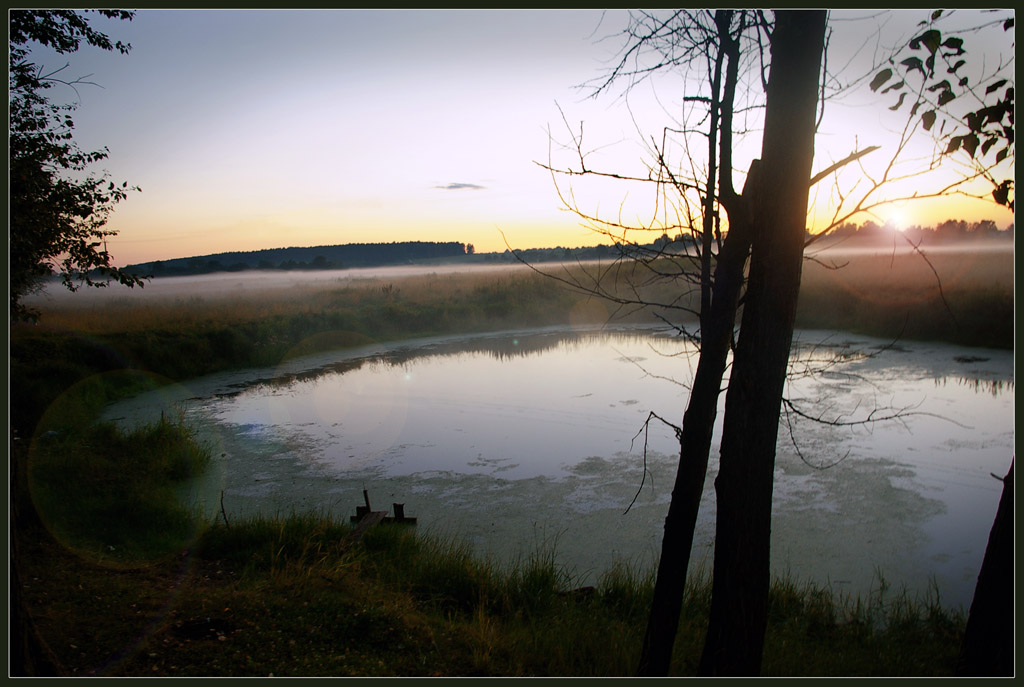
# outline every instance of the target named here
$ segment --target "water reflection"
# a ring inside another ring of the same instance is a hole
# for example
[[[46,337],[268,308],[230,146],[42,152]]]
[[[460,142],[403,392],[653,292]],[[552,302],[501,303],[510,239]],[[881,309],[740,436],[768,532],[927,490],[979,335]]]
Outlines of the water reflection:
[[[556,539],[558,558],[579,575],[593,577],[620,558],[646,567],[655,561],[678,457],[678,441],[670,428],[652,424],[645,466],[638,434],[650,412],[677,422],[685,407],[696,348],[664,331],[629,329],[611,332],[509,332],[485,336],[429,340],[287,361],[278,370],[210,378],[188,385],[186,413],[225,454],[196,495],[212,514],[218,512],[220,492],[231,515],[313,509],[348,518],[368,488],[375,503],[403,502],[423,529],[448,531],[471,540],[481,553],[505,560]],[[792,408],[780,429],[773,511],[773,568],[845,591],[866,593],[880,568],[890,581],[923,591],[936,579],[947,604],[968,605],[1001,487],[989,474],[1005,474],[1013,448],[1013,354],[928,344],[892,343],[830,332],[801,332],[797,338],[785,395]],[[714,528],[714,482],[718,455],[712,454],[693,559],[710,563]],[[111,417],[151,418],[167,395],[148,401],[144,396],[110,409]],[[642,484],[636,504],[622,515]]]
[[[935,387],[944,387],[954,380],[957,385],[965,387],[977,393],[987,393],[995,397],[1005,393],[1012,393],[1014,386],[1013,380],[991,379],[987,379],[968,377],[944,377],[935,379]]]
[[[374,365],[402,368],[417,360],[482,355],[499,362],[543,354],[557,347],[572,352],[581,351],[596,341],[607,342],[614,346],[617,341],[631,343],[641,340],[654,343],[660,340],[671,341],[674,337],[660,330],[631,327],[624,329],[583,329],[575,331],[554,330],[541,332],[510,332],[470,337],[449,337],[426,343],[420,341],[406,345],[394,345],[386,350],[355,357],[346,357],[319,364],[315,361],[321,356],[308,356],[298,363],[301,368],[294,370],[275,370],[273,376],[251,379],[235,385],[221,396],[230,396],[256,388],[281,388],[331,375],[341,375]],[[629,360],[635,363],[642,361],[644,356]]]

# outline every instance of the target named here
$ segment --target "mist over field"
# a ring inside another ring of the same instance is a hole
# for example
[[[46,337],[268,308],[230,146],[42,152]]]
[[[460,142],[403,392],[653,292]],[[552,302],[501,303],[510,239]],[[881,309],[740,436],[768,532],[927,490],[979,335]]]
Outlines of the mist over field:
[[[220,301],[251,296],[267,297],[269,293],[297,295],[304,291],[319,291],[365,285],[375,281],[403,280],[412,277],[465,275],[502,277],[512,274],[526,275],[531,267],[518,263],[507,264],[452,263],[423,265],[400,265],[320,270],[252,270],[151,278],[143,288],[127,289],[114,284],[106,288],[84,288],[72,293],[56,281],[49,282],[38,292],[26,297],[25,302],[35,307],[52,308],[95,307],[116,301],[119,305],[140,304],[160,299]],[[841,266],[836,278],[858,278],[857,270],[842,263],[849,258],[868,259],[881,271],[894,267],[890,262],[897,257],[922,270],[921,275],[933,283],[920,283],[921,287],[933,286],[935,277],[924,258],[938,265],[949,263],[950,271],[961,277],[967,264],[978,279],[1009,279],[1012,286],[1014,246],[1012,241],[947,243],[922,247],[919,254],[905,242],[865,244],[839,241],[821,245],[812,243],[805,251],[805,274],[815,272],[814,261],[833,262]],[[558,275],[566,268],[608,266],[612,260],[559,263],[545,262],[534,265],[542,272]],[[957,256],[968,262],[956,261]],[[858,259],[861,266],[868,263]]]
[[[479,274],[500,275],[512,272],[524,272],[530,269],[522,265],[480,265],[453,264],[449,265],[404,265],[324,270],[249,270],[241,272],[223,272],[184,276],[159,277],[149,280],[142,289],[126,289],[117,285],[99,289],[83,289],[72,293],[57,282],[50,282],[39,292],[25,299],[32,305],[45,308],[48,304],[62,307],[91,306],[113,301],[142,303],[150,299],[201,299],[220,300],[277,291],[308,289],[317,290],[355,286],[376,280],[395,280],[424,275]]]

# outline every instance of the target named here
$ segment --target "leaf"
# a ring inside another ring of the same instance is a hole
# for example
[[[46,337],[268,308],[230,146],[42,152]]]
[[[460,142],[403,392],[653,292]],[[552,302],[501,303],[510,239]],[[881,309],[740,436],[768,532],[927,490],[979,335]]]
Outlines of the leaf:
[[[902,80],[898,82],[885,88],[882,92],[882,94],[888,93],[894,90],[897,90],[905,86],[905,82],[906,81]]]
[[[970,134],[963,137],[963,148],[968,152],[972,159],[973,159],[979,144],[979,140],[977,136],[973,134]]]
[[[985,91],[986,95],[991,93],[996,90],[1000,88],[1007,83],[1007,79],[1002,79],[990,85]]]
[[[891,69],[886,68],[875,75],[870,84],[871,91],[875,91],[891,77],[893,73]]]
[[[902,105],[906,97],[906,93],[901,93],[898,102],[894,105],[889,108],[891,111],[895,111],[899,109]]]
[[[952,91],[946,90],[941,93],[938,98],[938,104],[942,106],[952,101],[956,96]]]
[[[942,46],[950,49],[956,51],[955,54],[959,55],[964,53],[963,44],[963,39],[956,37],[949,37],[942,44]]]
[[[920,71],[924,74],[923,64],[920,58],[916,57],[911,57],[901,61],[900,64],[906,66],[908,72],[916,69]]]
[[[955,74],[960,68],[966,64],[966,61],[961,59],[952,66],[953,67],[948,68],[947,73],[951,73]]]
[[[931,129],[936,119],[936,114],[935,110],[931,110],[922,114],[922,123],[926,131]]]
[[[1009,192],[1013,184],[1012,180],[1004,180],[993,192],[993,196],[997,203],[1008,207],[1010,203],[1008,198]]]
[[[912,116],[916,115],[918,110],[923,103],[922,101],[917,101],[911,110],[910,115]]]
[[[910,41],[909,45],[911,49],[919,49],[922,44],[933,56],[941,44],[941,33],[937,30],[931,29],[916,37]]]
[[[1014,18],[1012,17],[1005,21],[1003,26],[1004,30],[1004,31],[1008,30],[1014,26]]]
[[[1005,114],[1009,113],[1009,109],[1000,105],[994,105],[982,109],[975,113],[972,113],[983,119],[979,127],[992,123],[1000,124]]]
[[[981,145],[981,153],[983,157],[999,139],[995,137],[990,137]]]
[[[1009,149],[1008,148],[1004,148],[997,152],[995,160],[997,164],[1007,157]]]
[[[958,85],[961,87],[966,87],[968,83],[968,77],[964,77],[959,80]]]
[[[935,84],[927,88],[928,91],[931,92],[942,89],[949,90],[951,89],[951,85],[948,80],[942,80],[944,81]]]
[[[942,13],[942,9],[938,9],[933,12],[931,16],[931,21],[935,21],[936,20],[940,17]]]
[[[952,153],[959,149],[962,142],[962,137],[952,137],[950,141],[945,152],[947,155]]]

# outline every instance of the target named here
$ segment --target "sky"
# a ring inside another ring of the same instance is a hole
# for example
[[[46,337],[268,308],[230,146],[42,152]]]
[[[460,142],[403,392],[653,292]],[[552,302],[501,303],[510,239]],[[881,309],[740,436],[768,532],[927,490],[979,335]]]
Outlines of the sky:
[[[622,46],[627,13],[619,10],[298,10],[139,10],[131,22],[95,20],[96,27],[133,46],[128,56],[87,48],[66,57],[36,50],[37,62],[95,82],[50,95],[77,102],[75,137],[84,149],[109,148],[103,167],[114,181],[141,187],[115,210],[107,228],[118,233],[107,243],[116,265],[240,250],[361,242],[454,241],[473,244],[479,252],[517,248],[591,245],[607,241],[565,208],[555,184],[587,213],[644,220],[663,207],[646,188],[553,177],[537,163],[553,162],[561,169],[574,161],[573,152],[560,148],[581,125],[594,168],[642,174],[649,149],[644,143],[672,122],[689,87],[683,73],[664,74],[625,94],[619,86],[594,99],[581,85],[607,73]],[[865,99],[866,86],[827,105],[816,148],[816,171],[862,146],[883,143],[901,123],[877,94]],[[876,51],[862,42],[880,26],[892,42],[907,34],[924,15],[919,11],[834,13],[829,64],[848,76],[870,72]],[[855,218],[932,225],[946,219],[994,219],[1002,228],[1013,222],[1011,213],[990,203],[951,198],[939,203],[903,203]],[[741,145],[737,167],[743,170],[759,148],[756,128]],[[826,216],[831,194],[824,187],[812,197],[817,215]],[[1012,54],[1012,33],[999,48]]]

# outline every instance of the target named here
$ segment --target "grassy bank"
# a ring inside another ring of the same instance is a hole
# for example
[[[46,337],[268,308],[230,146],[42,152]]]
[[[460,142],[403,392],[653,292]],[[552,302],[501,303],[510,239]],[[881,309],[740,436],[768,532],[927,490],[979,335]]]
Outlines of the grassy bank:
[[[452,540],[424,539],[402,526],[379,526],[358,543],[348,541],[349,526],[307,515],[282,519],[212,524],[183,553],[131,569],[108,561],[77,557],[64,549],[31,543],[24,575],[28,600],[37,611],[36,621],[58,664],[70,675],[181,676],[267,676],[417,675],[421,676],[518,675],[595,676],[631,675],[634,671],[652,592],[652,579],[621,568],[607,572],[593,588],[577,589],[544,551],[502,571],[470,555],[468,547]],[[827,591],[777,579],[773,584],[764,663],[764,675],[951,675],[965,620],[927,601],[915,601],[883,589],[860,602],[836,602]],[[692,676],[698,663],[710,600],[709,582],[692,584],[686,594],[672,673]]]

